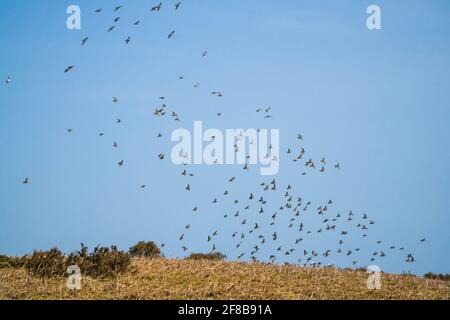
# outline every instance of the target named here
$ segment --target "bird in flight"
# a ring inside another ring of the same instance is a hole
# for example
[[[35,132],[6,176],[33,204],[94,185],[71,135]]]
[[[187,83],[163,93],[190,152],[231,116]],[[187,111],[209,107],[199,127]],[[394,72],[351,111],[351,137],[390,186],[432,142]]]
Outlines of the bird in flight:
[[[117,97],[113,97],[112,99],[113,103],[118,103],[119,101]]]
[[[125,43],[126,45],[130,43],[131,39],[130,35],[125,41]]]
[[[168,35],[168,39],[172,38],[175,34],[175,30],[174,30]]]
[[[134,22],[133,26],[134,25],[136,26],[140,24],[140,20],[136,20],[138,21]]]
[[[94,11],[97,13],[101,13],[102,9],[103,8],[100,8]]]
[[[155,11],[159,12],[161,9],[162,5],[161,1],[158,5],[151,8],[151,11]]]
[[[118,166],[121,167],[124,165],[124,161],[122,159],[119,163],[118,161]]]
[[[208,56],[208,52],[206,50],[204,53],[203,51],[202,57],[207,57]]]
[[[90,38],[87,37],[83,39],[82,40],[82,45],[86,45],[85,44],[88,40]]]
[[[182,3],[183,2],[177,2],[179,3],[175,4],[175,10],[178,10],[180,7]]]
[[[28,177],[26,178],[25,179],[22,183],[23,184],[29,184],[30,182],[29,178]]]
[[[12,79],[8,76],[6,80],[5,81],[6,84],[10,84],[12,81]]]
[[[108,32],[110,32],[114,30],[115,28],[115,26],[111,26],[108,30]]]
[[[65,70],[64,72],[67,73],[76,67],[72,65],[70,66],[68,66]]]
[[[122,8],[124,6],[118,5],[120,6],[116,6],[114,12],[116,12]]]

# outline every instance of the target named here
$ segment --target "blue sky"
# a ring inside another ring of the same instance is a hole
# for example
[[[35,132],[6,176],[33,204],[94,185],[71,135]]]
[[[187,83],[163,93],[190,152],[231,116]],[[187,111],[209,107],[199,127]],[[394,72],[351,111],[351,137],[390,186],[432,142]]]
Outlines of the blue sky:
[[[450,170],[450,111],[448,91],[450,80],[450,4],[446,1],[277,1],[184,1],[180,12],[173,11],[174,1],[164,1],[160,14],[148,10],[159,1],[130,1],[116,14],[110,1],[43,1],[5,0],[1,8],[0,89],[0,253],[18,255],[55,246],[71,252],[82,242],[90,246],[115,244],[124,249],[142,239],[166,244],[165,255],[183,257],[182,244],[188,246],[188,253],[211,251],[207,236],[219,229],[214,244],[232,260],[257,243],[256,235],[264,234],[268,242],[257,256],[265,261],[280,246],[297,249],[291,257],[278,256],[278,262],[296,262],[303,250],[337,250],[338,233],[315,234],[324,219],[314,209],[332,199],[329,217],[355,212],[355,222],[339,221],[337,228],[350,230],[342,249],[362,249],[353,256],[333,254],[322,261],[348,267],[356,259],[359,266],[368,266],[371,252],[383,250],[388,256],[375,261],[384,272],[450,272],[449,192]],[[265,193],[258,185],[272,178],[259,176],[256,167],[246,174],[237,166],[191,167],[196,177],[184,178],[180,174],[183,169],[156,158],[159,153],[171,154],[170,132],[179,127],[192,129],[194,120],[202,120],[205,128],[280,128],[282,154],[277,193]],[[287,227],[292,214],[284,212],[275,226],[270,226],[270,215],[280,207],[287,184],[294,185],[293,195],[312,201],[310,212],[297,218],[313,231],[300,246],[292,243],[300,235]],[[312,172],[302,177],[303,166],[293,163],[284,152],[289,148],[306,148],[308,158],[342,163],[342,171]],[[366,27],[366,8],[375,2],[382,8],[382,31],[369,31]],[[65,26],[67,7],[75,3],[82,9],[82,29],[69,31]],[[182,121],[176,124],[171,118],[155,118],[152,111],[161,105],[160,96],[165,96],[168,107],[178,113]],[[231,236],[234,231],[245,232],[256,221],[262,226],[259,232],[248,236],[239,250]],[[355,226],[364,212],[377,222],[363,239]],[[265,217],[257,215],[258,204],[246,201],[250,192],[268,199]],[[244,214],[250,225],[242,226],[237,218],[222,218],[241,209],[248,203],[252,209]],[[254,111],[261,106],[272,106],[274,119],[264,119]],[[406,253],[412,253],[417,261],[413,265],[404,263]],[[106,32],[116,16],[121,16],[115,31]],[[211,97],[210,91],[222,90],[224,98]],[[67,65],[76,65],[75,71],[64,75]],[[406,247],[405,252],[388,249],[392,245]],[[269,239],[275,230],[280,236],[276,243]],[[295,138],[299,131],[305,138],[301,145]],[[168,40],[166,34],[176,29],[175,38]],[[29,176],[32,184],[24,186],[21,181]],[[177,237],[186,232],[186,240],[181,244]],[[112,96],[119,96],[120,104],[111,103]],[[236,184],[227,183],[231,176],[237,176]],[[89,42],[82,48],[81,39],[88,36]],[[131,35],[132,43],[125,47],[124,40]],[[116,163],[123,159],[126,165],[119,169]],[[192,192],[185,192],[187,182],[192,186]],[[211,201],[217,197],[221,201],[213,207]],[[201,208],[198,214],[191,213],[194,206]],[[7,86],[4,81],[9,75],[13,81]],[[227,199],[222,196],[225,189],[231,193]],[[101,14],[93,13],[96,8],[104,8]],[[209,53],[207,58],[200,57],[205,50]],[[161,131],[164,139],[155,139]],[[120,148],[111,148],[115,140]],[[183,229],[190,222],[190,232]]]

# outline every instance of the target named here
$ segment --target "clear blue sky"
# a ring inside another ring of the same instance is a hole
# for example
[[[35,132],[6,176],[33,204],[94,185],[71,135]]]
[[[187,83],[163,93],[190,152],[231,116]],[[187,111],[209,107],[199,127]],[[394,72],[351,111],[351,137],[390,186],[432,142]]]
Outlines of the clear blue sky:
[[[4,0],[0,10],[1,49],[0,56],[0,252],[15,255],[56,246],[71,252],[82,242],[90,246],[115,244],[124,249],[142,239],[166,244],[166,256],[184,256],[178,237],[184,232],[188,253],[211,251],[206,236],[219,229],[215,243],[231,260],[257,243],[257,235],[264,234],[268,242],[257,256],[265,261],[281,244],[285,250],[296,247],[296,252],[287,259],[280,253],[278,261],[296,262],[303,250],[334,251],[324,262],[348,267],[356,259],[359,266],[368,266],[371,252],[383,250],[388,256],[375,261],[385,272],[450,272],[450,213],[447,205],[450,198],[450,107],[449,103],[450,67],[450,3],[446,1],[297,1],[184,1],[180,12],[173,11],[174,1],[164,1],[160,14],[148,10],[159,1],[122,1],[123,8],[114,14],[111,1],[42,1]],[[280,189],[276,194],[262,191],[258,184],[272,180],[259,176],[256,167],[246,174],[240,166],[191,167],[197,176],[186,179],[179,174],[184,169],[157,159],[159,153],[171,154],[170,133],[178,127],[192,128],[194,120],[202,120],[206,128],[280,128],[283,155],[277,180]],[[314,234],[304,235],[305,242],[295,247],[293,241],[302,235],[287,226],[293,213],[283,212],[275,226],[270,226],[270,216],[282,203],[284,190],[289,183],[294,186],[292,194],[313,202],[309,213],[298,218]],[[327,215],[355,213],[355,221],[337,221],[337,230],[350,230],[342,249],[362,249],[351,257],[336,254],[339,232],[314,233],[324,225],[314,209],[331,199],[335,201]],[[297,151],[301,145],[316,162],[323,157],[342,164],[342,171],[313,172],[302,177],[303,166],[290,161],[284,152],[290,147]],[[366,6],[375,3],[381,6],[383,30],[370,32],[366,27]],[[74,3],[82,8],[82,30],[70,31],[65,28],[66,7]],[[158,119],[151,113],[160,105],[159,96],[165,96],[169,109],[177,111],[182,121],[176,124],[170,117]],[[268,199],[265,216],[258,216],[259,205],[252,203],[250,212],[243,213],[250,192]],[[256,221],[263,226],[236,249],[231,234],[235,231],[248,231]],[[365,240],[355,228],[363,211],[376,221]],[[254,112],[260,106],[272,106],[273,120],[264,120]],[[237,218],[222,219],[225,213],[232,215],[239,209],[250,223],[244,227]],[[113,33],[106,31],[116,16],[122,17]],[[405,265],[405,253],[412,253],[418,262]],[[223,99],[209,95],[212,90],[223,91]],[[78,67],[67,75],[63,71],[70,64]],[[389,245],[406,248],[404,253],[389,249]],[[297,131],[305,136],[304,144],[296,140]],[[274,230],[280,235],[276,243],[270,239]],[[176,29],[175,38],[168,40],[166,34]],[[89,36],[88,44],[82,48],[80,39]],[[111,103],[112,96],[119,96],[120,104]],[[126,165],[119,170],[116,163],[123,159]],[[21,181],[30,176],[31,184],[24,186]],[[132,44],[124,46],[126,37],[132,36]],[[14,80],[10,85],[3,83],[8,75]],[[238,176],[234,184],[227,183],[230,176]],[[189,193],[184,190],[188,182],[194,189]],[[232,194],[226,199],[222,195],[226,188]],[[195,205],[201,209],[195,216],[191,210]],[[120,145],[116,151],[112,146],[114,140]],[[206,50],[209,54],[206,59],[200,56]],[[155,139],[160,131],[165,138]],[[140,26],[131,25],[139,18]],[[219,204],[210,203],[217,196]],[[190,232],[183,229],[190,222]],[[103,8],[100,15],[93,10]]]

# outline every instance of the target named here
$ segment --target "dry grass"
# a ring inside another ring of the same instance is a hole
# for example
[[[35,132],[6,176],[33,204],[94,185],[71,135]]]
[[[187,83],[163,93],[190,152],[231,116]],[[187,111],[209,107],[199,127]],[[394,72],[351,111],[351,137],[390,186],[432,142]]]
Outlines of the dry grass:
[[[66,278],[41,279],[32,277],[24,269],[0,268],[0,299],[161,299],[231,299],[235,300],[248,299],[414,299],[450,299],[450,282],[403,275],[382,275],[382,289],[377,291],[369,291],[366,286],[367,274],[362,271],[349,271],[345,270],[301,268],[293,266],[277,266],[262,264],[235,263],[216,261],[171,260],[163,259],[136,259],[132,260],[131,271],[112,279],[101,279],[83,278],[81,291],[72,292],[66,289]]]

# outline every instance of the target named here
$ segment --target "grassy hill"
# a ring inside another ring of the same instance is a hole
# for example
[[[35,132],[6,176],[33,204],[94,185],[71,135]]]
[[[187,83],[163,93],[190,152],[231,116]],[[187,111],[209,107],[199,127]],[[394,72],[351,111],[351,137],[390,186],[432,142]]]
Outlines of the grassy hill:
[[[83,278],[81,291],[69,291],[66,287],[66,278],[62,277],[43,279],[30,276],[24,268],[0,268],[0,299],[237,299],[376,299],[450,299],[450,282],[405,275],[382,274],[382,290],[369,291],[366,284],[368,275],[363,271],[357,271],[333,269],[302,268],[295,266],[277,266],[265,264],[256,264],[201,260],[197,261],[191,260],[148,259],[132,258],[130,270],[114,278],[104,279]]]

